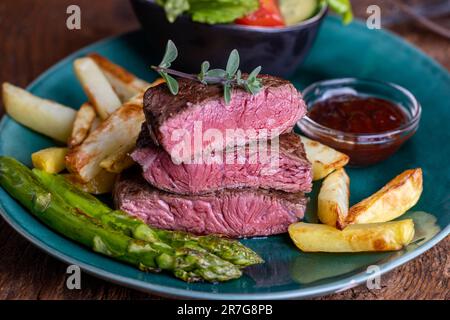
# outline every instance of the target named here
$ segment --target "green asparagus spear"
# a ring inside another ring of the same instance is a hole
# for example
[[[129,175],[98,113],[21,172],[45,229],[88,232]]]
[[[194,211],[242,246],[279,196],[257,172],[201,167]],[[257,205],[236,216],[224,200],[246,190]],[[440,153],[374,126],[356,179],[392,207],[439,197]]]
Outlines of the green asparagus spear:
[[[206,280],[211,282],[224,281],[240,277],[242,273],[239,268],[229,262],[209,253],[188,248],[174,248],[162,242],[153,242],[134,239],[121,232],[104,227],[101,220],[88,215],[82,210],[67,203],[56,193],[52,193],[41,184],[27,167],[14,159],[0,156],[0,185],[40,220],[56,231],[98,252],[116,259],[136,266],[145,271],[157,271],[162,270],[171,271],[176,276],[186,281]]]
[[[137,239],[149,241],[160,240],[176,248],[187,247],[198,250],[204,249],[236,265],[243,267],[264,262],[254,251],[243,245],[238,241],[228,239],[215,236],[197,236],[184,232],[163,230],[150,227],[139,219],[132,217],[121,210],[113,211],[107,206],[95,197],[81,190],[66,180],[63,176],[51,174],[34,168],[33,172],[40,182],[51,191],[58,194],[66,200],[69,204],[82,210],[92,216],[99,219],[105,224],[117,230],[121,230],[128,235]]]

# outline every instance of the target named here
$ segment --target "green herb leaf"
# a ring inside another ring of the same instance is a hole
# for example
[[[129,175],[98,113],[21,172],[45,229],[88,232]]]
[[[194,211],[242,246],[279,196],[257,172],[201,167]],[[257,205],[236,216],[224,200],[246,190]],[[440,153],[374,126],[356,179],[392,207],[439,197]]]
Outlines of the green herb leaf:
[[[166,51],[162,61],[159,66],[152,66],[165,80],[170,92],[174,95],[178,94],[179,90],[179,84],[172,75],[200,82],[206,85],[213,84],[222,84],[224,92],[224,100],[227,105],[231,102],[231,95],[233,86],[239,86],[245,88],[249,93],[256,94],[262,89],[262,82],[257,77],[261,70],[261,66],[256,67],[246,78],[242,78],[242,73],[239,69],[240,58],[237,50],[235,49],[231,52],[227,63],[226,70],[220,69],[209,69],[211,64],[207,61],[202,62],[199,74],[190,74],[171,69],[169,67],[173,61],[177,58],[178,52],[174,43],[170,39],[166,46]]]
[[[236,74],[236,83],[241,86],[245,84],[245,80],[243,79],[242,78],[242,74],[241,70],[238,70]]]
[[[172,40],[168,40],[166,47],[164,56],[160,64],[158,65],[161,67],[168,68],[170,67],[172,62],[175,61],[178,55],[178,51],[175,45]]]
[[[225,84],[224,87],[224,100],[226,105],[230,105],[229,104],[231,101],[231,85],[227,84]]]
[[[210,66],[210,65],[208,61],[204,61],[201,66],[201,70],[199,74],[197,76],[198,80],[204,84],[209,84],[205,80],[206,73],[207,73]]]
[[[262,68],[260,67],[262,66],[260,66],[256,67],[249,75],[248,77],[249,81],[251,79],[256,79],[257,76],[260,72]]]
[[[206,74],[209,69],[210,65],[210,63],[208,61],[204,61],[201,66],[201,72],[204,74]]]
[[[210,69],[206,74],[207,77],[218,78],[225,78],[227,73],[226,72],[225,70],[221,69]]]
[[[240,60],[238,52],[235,48],[230,54],[228,60],[226,68],[226,71],[229,78],[235,77],[234,76],[237,71],[239,67]]]
[[[177,95],[179,90],[179,86],[178,83],[173,77],[166,73],[162,72],[160,72],[160,74],[164,79],[170,91],[173,95]]]

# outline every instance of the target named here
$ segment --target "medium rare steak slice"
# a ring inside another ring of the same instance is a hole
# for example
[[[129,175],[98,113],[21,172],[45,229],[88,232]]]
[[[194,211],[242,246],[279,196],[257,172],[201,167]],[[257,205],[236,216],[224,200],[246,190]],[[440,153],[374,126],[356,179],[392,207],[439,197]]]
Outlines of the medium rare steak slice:
[[[205,195],[189,196],[181,196],[158,190],[147,183],[139,173],[127,174],[121,176],[116,183],[114,194],[116,207],[143,220],[148,224],[160,228],[174,230],[181,230],[201,235],[208,234],[219,234],[230,237],[241,237],[264,236],[286,232],[289,225],[303,217],[306,203],[305,197],[300,193],[286,193],[273,191],[244,189],[240,190],[223,190]]]
[[[186,162],[202,151],[221,150],[228,146],[242,145],[254,140],[264,140],[271,139],[283,133],[290,132],[295,123],[306,113],[306,107],[301,95],[290,82],[279,78],[263,75],[261,78],[263,86],[262,90],[254,96],[241,88],[233,88],[231,102],[226,106],[223,97],[223,88],[218,85],[207,85],[187,79],[179,79],[179,93],[175,96],[170,93],[166,85],[161,85],[148,89],[144,96],[144,111],[152,139],[156,145],[160,145],[175,158],[182,162]],[[221,135],[222,139],[212,138],[204,132],[212,133]]]
[[[244,187],[253,188],[274,189],[289,192],[310,192],[312,182],[311,165],[306,159],[302,143],[299,136],[294,133],[288,133],[279,137],[279,146],[267,143],[261,148],[254,146],[239,147],[232,150],[231,157],[227,160],[227,155],[224,151],[215,163],[205,160],[200,164],[176,164],[172,162],[170,155],[161,148],[154,145],[149,136],[147,126],[143,125],[137,144],[138,148],[132,153],[132,158],[142,166],[144,178],[151,184],[159,189],[181,194],[200,194],[227,188],[240,188]],[[243,156],[242,160],[238,158],[239,154]]]

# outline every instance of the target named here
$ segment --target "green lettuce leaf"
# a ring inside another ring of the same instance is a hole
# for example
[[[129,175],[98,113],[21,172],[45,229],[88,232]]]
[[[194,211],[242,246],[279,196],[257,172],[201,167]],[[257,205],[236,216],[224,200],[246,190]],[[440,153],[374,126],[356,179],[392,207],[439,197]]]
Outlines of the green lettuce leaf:
[[[230,23],[237,19],[242,17],[249,13],[253,12],[259,8],[259,0],[189,0],[190,4],[190,8],[189,12],[192,16],[193,21],[210,24],[223,23]]]
[[[168,20],[172,22],[180,15],[186,12],[192,16],[192,20],[198,22],[211,24],[222,23],[232,23],[234,20],[254,11],[259,7],[259,0],[156,0],[156,3],[163,7],[165,9]]]
[[[164,8],[167,18],[170,22],[174,22],[178,16],[189,10],[190,6],[189,5],[189,0],[156,0],[156,3]]]

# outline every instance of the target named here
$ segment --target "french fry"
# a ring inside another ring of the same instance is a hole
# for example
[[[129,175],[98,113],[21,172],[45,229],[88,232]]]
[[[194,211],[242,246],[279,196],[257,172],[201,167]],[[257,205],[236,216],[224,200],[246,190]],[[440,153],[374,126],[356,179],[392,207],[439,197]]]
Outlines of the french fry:
[[[67,148],[51,147],[49,148],[43,149],[32,154],[31,159],[32,157],[32,162],[34,167],[50,173],[59,173],[65,169],[65,156],[68,150]]]
[[[377,251],[390,251],[399,250],[411,242],[414,236],[414,224],[412,219],[407,219],[400,221],[394,221],[382,223],[351,225],[342,230],[327,225],[319,224],[312,224],[300,222],[289,226],[289,233],[292,240],[299,249],[305,252],[354,252]]]
[[[151,85],[147,82],[137,77],[120,66],[115,64],[109,60],[96,53],[93,53],[88,56],[94,60],[101,69],[104,74],[115,91],[123,103],[127,101],[137,94],[145,90],[145,89]]]
[[[92,180],[102,169],[99,164],[111,155],[116,153],[116,150],[130,150],[135,147],[135,142],[140,131],[141,125],[145,119],[142,107],[143,100],[137,98],[132,101],[126,103],[112,114],[104,121],[84,140],[82,144],[70,150],[66,157],[66,164],[69,171],[77,175],[81,180],[86,182]]]
[[[132,148],[128,148],[128,145],[117,150],[106,158],[100,163],[100,167],[104,169],[109,172],[115,173],[119,173],[126,169],[130,167],[135,163],[129,154],[133,149],[134,145]]]
[[[89,134],[97,129],[101,122],[102,122],[100,118],[98,117],[96,117],[93,121],[90,128],[89,133]]]
[[[75,122],[74,120],[72,132],[68,142],[68,147],[73,147],[82,143],[89,133],[91,127],[96,117],[95,109],[88,103],[86,103],[81,106],[76,115]]]
[[[345,226],[345,222],[349,207],[349,178],[344,169],[340,168],[329,175],[324,179],[318,196],[318,217],[321,222],[330,226],[341,229]]]
[[[65,174],[64,177],[69,181],[75,185],[82,190],[89,193],[99,195],[97,194],[101,194],[110,193],[113,189],[114,185],[117,175],[113,173],[108,172],[102,169],[93,179],[87,182],[83,182],[79,180],[77,176],[72,174]]]
[[[54,139],[61,142],[66,142],[71,133],[72,127],[76,114],[76,110],[52,101],[37,97],[26,91],[20,88],[7,83],[3,83],[2,89],[3,100],[6,112],[10,116],[16,121],[29,128]]]
[[[349,160],[348,156],[344,154],[318,142],[310,139],[303,136],[300,136],[304,146],[307,158],[312,164],[313,176],[313,180],[319,180],[325,177],[329,174],[335,170],[343,167],[347,164]]]
[[[79,58],[74,61],[74,70],[85,92],[101,119],[105,119],[113,112],[120,107],[122,103],[105,76],[101,70],[94,61],[92,58]]]
[[[405,171],[386,184],[384,187],[369,197],[356,204],[350,208],[346,221],[349,224],[372,223],[390,221],[400,216],[416,204],[419,199],[423,189],[422,169],[418,168]]]

